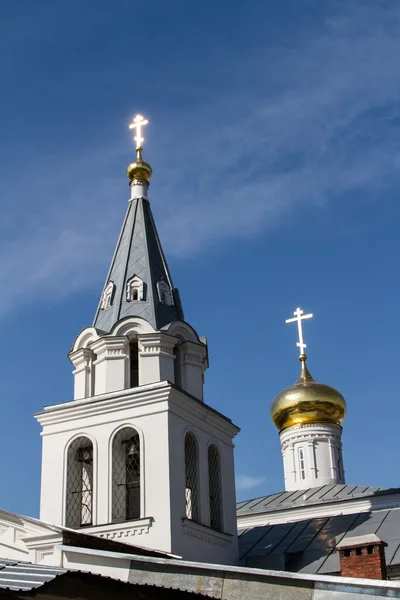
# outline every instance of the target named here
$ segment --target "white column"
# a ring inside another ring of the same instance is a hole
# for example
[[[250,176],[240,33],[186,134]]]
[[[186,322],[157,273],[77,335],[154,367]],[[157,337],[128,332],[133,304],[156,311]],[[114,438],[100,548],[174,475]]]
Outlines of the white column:
[[[174,362],[175,358],[174,351],[174,347],[178,340],[174,337],[161,332],[138,335],[139,357],[139,385],[143,385],[167,380],[174,384]]]
[[[111,337],[105,336],[92,344],[91,348],[97,356],[97,360],[94,361],[95,371],[95,395],[126,389],[126,372],[129,359],[129,353],[128,340],[125,336],[117,337]]]
[[[75,368],[73,372],[74,378],[74,399],[81,399],[90,396],[90,376],[92,353],[90,349],[80,349],[70,354],[69,357]]]

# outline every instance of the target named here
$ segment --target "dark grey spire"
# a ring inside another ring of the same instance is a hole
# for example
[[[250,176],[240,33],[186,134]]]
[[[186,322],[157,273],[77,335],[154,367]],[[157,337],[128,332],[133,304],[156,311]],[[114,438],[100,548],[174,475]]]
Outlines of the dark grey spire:
[[[108,333],[117,321],[126,317],[137,316],[146,320],[157,330],[174,320],[184,320],[178,290],[174,288],[153,218],[149,202],[145,197],[131,199],[96,314],[93,326]]]

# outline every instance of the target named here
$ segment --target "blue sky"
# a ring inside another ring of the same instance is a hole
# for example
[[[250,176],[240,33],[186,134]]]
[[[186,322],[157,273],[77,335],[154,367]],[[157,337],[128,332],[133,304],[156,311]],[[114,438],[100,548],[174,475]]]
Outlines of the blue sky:
[[[130,194],[124,171],[133,156],[132,137],[127,127],[134,113],[143,112],[151,122],[146,132],[145,157],[155,169],[151,187],[152,206],[176,286],[180,288],[186,319],[209,340],[210,368],[207,373],[206,402],[232,418],[242,429],[235,444],[239,500],[281,490],[283,479],[279,440],[268,413],[273,397],[298,377],[295,327],[284,324],[298,304],[316,317],[305,325],[310,370],[317,380],[337,387],[348,400],[348,415],[344,424],[344,458],[347,483],[399,487],[396,459],[399,417],[399,250],[400,128],[399,39],[400,5],[395,1],[270,0],[188,1],[81,0],[21,0],[0,5],[0,163],[0,317],[1,337],[0,354],[2,433],[0,443],[1,508],[38,516],[41,448],[40,429],[31,416],[45,405],[72,399],[72,368],[66,356],[77,333],[92,320]]]

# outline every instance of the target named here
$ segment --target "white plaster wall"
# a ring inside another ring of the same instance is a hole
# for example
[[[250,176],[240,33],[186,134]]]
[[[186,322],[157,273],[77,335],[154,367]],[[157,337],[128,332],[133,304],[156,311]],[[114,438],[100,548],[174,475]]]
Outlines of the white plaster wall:
[[[83,530],[112,539],[119,539],[124,542],[178,554],[186,559],[231,564],[237,560],[237,539],[232,437],[239,431],[228,421],[202,404],[166,383],[161,383],[145,388],[141,387],[93,399],[77,400],[38,417],[43,425],[42,485],[40,519],[58,525],[65,525],[66,451],[69,444],[76,437],[85,435],[92,440],[94,449],[94,463],[93,526]],[[139,433],[141,442],[142,470],[142,508],[141,519],[122,523],[111,524],[112,491],[111,446],[114,433],[125,426],[133,426]],[[184,525],[185,505],[184,436],[188,430],[195,432],[199,446],[199,463],[200,525],[192,524]],[[214,442],[220,450],[222,487],[223,533],[216,532],[210,528],[208,477],[208,445]]]
[[[297,425],[283,430],[280,434],[284,467],[285,490],[289,491],[305,489],[329,484],[344,483],[344,476],[342,454],[341,435],[342,431],[341,427],[335,425],[316,423],[317,424]],[[304,479],[302,475],[302,471],[300,463],[300,450],[302,450],[304,458]],[[338,464],[339,459],[341,463],[341,470]]]
[[[84,554],[74,550],[64,549],[62,553],[62,562],[61,566],[65,568],[94,573],[122,581],[127,582],[129,577],[129,560],[125,559],[119,559],[116,557],[104,556],[86,553]]]
[[[44,427],[43,436],[42,477],[40,519],[58,525],[65,525],[66,453],[66,447],[73,438],[85,434],[94,442],[94,466],[93,525],[103,525],[111,522],[112,493],[111,488],[111,441],[114,434],[120,427],[131,426],[138,430],[141,435],[141,454],[143,462],[141,517],[150,517],[155,520],[146,534],[141,527],[136,532],[134,526],[123,540],[125,542],[167,551],[170,551],[170,503],[168,435],[168,402],[143,405],[135,405],[134,399],[124,407],[91,416],[83,416]],[[117,534],[122,524],[115,524]],[[90,534],[90,527],[84,529]],[[111,532],[108,537],[114,538]]]
[[[204,408],[203,418],[193,415],[189,406],[187,411],[175,406],[171,409],[169,419],[171,467],[171,497],[172,553],[180,555],[186,560],[195,560],[201,562],[214,562],[220,564],[235,564],[238,558],[235,486],[232,435],[222,432],[218,425],[208,421],[207,417],[208,409]],[[185,472],[184,439],[188,431],[193,432],[197,437],[199,457],[199,475],[198,488],[200,513],[199,517],[200,525],[183,521],[186,517],[185,494]],[[221,469],[221,484],[223,533],[210,529],[208,465],[208,448],[211,443],[215,444],[220,451]]]

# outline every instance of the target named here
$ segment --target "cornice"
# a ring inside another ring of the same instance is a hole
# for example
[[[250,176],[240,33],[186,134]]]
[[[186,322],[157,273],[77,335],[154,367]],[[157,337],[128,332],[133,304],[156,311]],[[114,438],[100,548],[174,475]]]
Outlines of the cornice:
[[[221,432],[226,435],[231,439],[239,433],[240,429],[227,418],[208,405],[179,389],[174,387],[174,393],[170,396],[169,411],[177,416],[185,418],[186,415],[195,416],[201,421],[210,425]]]
[[[42,426],[70,421],[74,419],[89,417],[125,409],[134,405],[135,407],[167,401],[170,395],[171,385],[167,382],[162,382],[155,384],[151,384],[105,394],[88,398],[76,400],[57,405],[49,406],[39,413],[34,416]]]
[[[211,544],[226,548],[231,545],[234,537],[232,534],[227,534],[210,528],[189,519],[182,519],[183,534],[196,538]]]
[[[229,419],[212,408],[176,387],[166,380],[155,384],[150,384],[88,398],[75,400],[61,404],[49,406],[34,416],[42,426],[53,425],[93,416],[106,414],[134,407],[150,406],[156,404],[167,403],[163,410],[179,414],[185,413],[196,416],[231,438],[241,431]]]

